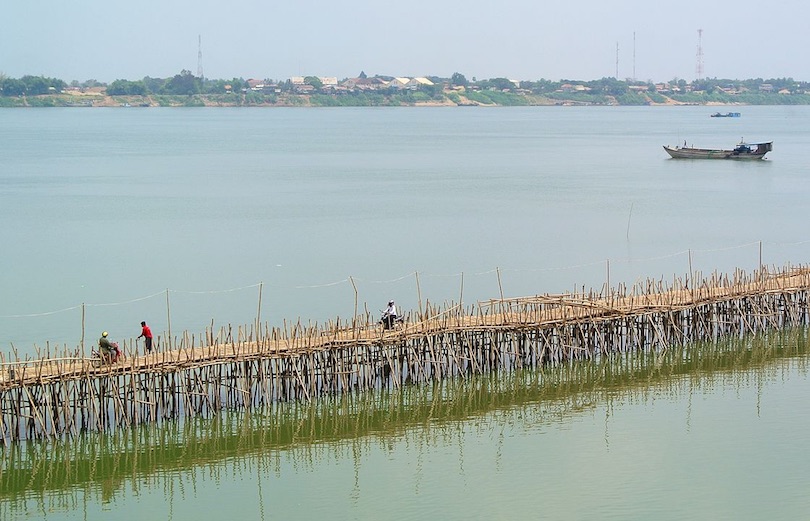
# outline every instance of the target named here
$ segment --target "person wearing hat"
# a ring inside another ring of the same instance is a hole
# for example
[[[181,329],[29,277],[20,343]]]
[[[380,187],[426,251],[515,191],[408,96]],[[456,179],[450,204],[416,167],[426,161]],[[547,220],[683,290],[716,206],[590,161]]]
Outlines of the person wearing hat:
[[[141,322],[142,332],[137,338],[143,337],[145,341],[145,348],[147,352],[151,352],[152,348],[152,342],[153,336],[151,330],[144,320]]]
[[[382,319],[383,323],[385,329],[391,329],[397,317],[396,307],[393,299],[388,302],[387,309],[384,311]]]
[[[112,362],[117,361],[119,354],[118,348],[118,344],[109,340],[107,331],[103,331],[101,336],[98,342],[99,347],[101,351],[102,357]]]

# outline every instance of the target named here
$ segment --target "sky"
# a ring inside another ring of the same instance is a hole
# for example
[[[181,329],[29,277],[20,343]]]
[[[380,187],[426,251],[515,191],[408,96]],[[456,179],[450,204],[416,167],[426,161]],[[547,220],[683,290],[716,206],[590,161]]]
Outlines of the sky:
[[[800,0],[710,0],[662,2],[634,0],[579,0],[575,2],[539,0],[502,0],[498,2],[447,0],[415,0],[392,2],[373,0],[313,1],[244,0],[237,2],[202,0],[140,0],[134,3],[105,0],[25,0],[5,3],[0,11],[0,74],[14,78],[30,74],[81,82],[92,79],[107,83],[117,79],[167,78],[188,70],[197,75],[201,50],[203,76],[213,79],[249,78],[283,80],[292,76],[355,77],[362,71],[369,75],[449,77],[457,71],[471,80],[504,77],[516,80],[592,80],[609,77],[647,81],[706,78],[736,79],[789,77],[810,82],[810,62],[804,55],[810,44],[810,3]]]

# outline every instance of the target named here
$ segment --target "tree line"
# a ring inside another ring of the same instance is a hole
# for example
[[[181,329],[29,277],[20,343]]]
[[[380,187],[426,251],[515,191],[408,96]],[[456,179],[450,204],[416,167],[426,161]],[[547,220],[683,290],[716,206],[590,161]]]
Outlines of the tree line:
[[[3,96],[20,96],[25,95],[32,96],[63,92],[67,85],[63,80],[38,76],[27,75],[17,79],[5,77],[0,74],[0,90]]]
[[[448,78],[426,76],[436,85],[419,89],[432,97],[441,96],[443,86],[458,87],[474,90],[529,94],[553,98],[582,98],[585,102],[609,97],[632,104],[642,103],[648,100],[658,101],[658,89],[661,84],[682,96],[706,98],[711,101],[723,101],[726,92],[733,90],[759,94],[767,84],[769,92],[785,92],[803,97],[810,94],[810,83],[789,78],[757,79],[738,80],[711,78],[697,80],[690,82],[678,78],[656,84],[649,81],[620,80],[610,77],[587,81],[565,79],[557,81],[542,79],[534,81],[516,81],[505,78],[475,79],[468,80],[463,74],[457,72]],[[146,77],[140,80],[118,79],[106,85],[95,80],[88,80],[80,84],[74,80],[70,85],[61,79],[29,75],[16,79],[0,74],[0,96],[33,96],[63,93],[68,86],[80,88],[106,86],[106,95],[119,96],[172,95],[176,96],[209,95],[247,92],[250,86],[244,78],[212,79],[197,77],[187,70],[182,70],[179,74],[166,78]],[[295,92],[295,87],[290,80],[276,81],[265,79],[264,84],[273,86],[280,92]],[[308,76],[303,81],[321,93],[327,90],[318,77]],[[565,86],[583,86],[587,92],[561,92]],[[390,80],[394,77],[377,75],[381,80]],[[362,71],[358,78],[367,78],[366,74]],[[748,96],[755,100],[752,94]]]

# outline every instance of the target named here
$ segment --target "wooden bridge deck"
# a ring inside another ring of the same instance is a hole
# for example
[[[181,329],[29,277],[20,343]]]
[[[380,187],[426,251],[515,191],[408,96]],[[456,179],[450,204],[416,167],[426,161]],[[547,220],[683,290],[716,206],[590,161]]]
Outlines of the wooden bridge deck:
[[[789,267],[774,272],[762,271],[750,275],[740,272],[666,284],[659,280],[603,293],[588,292],[490,300],[465,309],[455,304],[438,309],[426,303],[397,330],[384,330],[367,319],[344,323],[266,329],[257,336],[253,327],[215,337],[211,331],[199,338],[187,335],[152,354],[138,355],[137,350],[121,363],[97,367],[77,349],[74,353],[28,360],[0,361],[0,444],[88,431],[107,431],[165,419],[213,414],[220,409],[262,407],[277,401],[308,400],[318,396],[415,384],[468,374],[510,370],[622,352],[661,351],[672,345],[806,325],[810,322],[810,269]]]
[[[67,380],[83,379],[104,375],[162,373],[252,359],[294,357],[310,352],[336,349],[348,346],[367,346],[407,342],[439,333],[490,330],[518,331],[581,322],[595,322],[658,313],[667,313],[720,302],[737,301],[775,294],[794,294],[810,290],[810,267],[791,267],[771,273],[765,271],[749,276],[740,271],[732,275],[714,275],[693,286],[676,279],[670,288],[661,281],[649,281],[643,286],[635,286],[629,294],[625,288],[614,289],[607,295],[601,293],[561,294],[490,300],[465,311],[458,305],[439,310],[429,308],[421,313],[414,313],[403,325],[391,330],[383,330],[378,324],[367,322],[350,326],[296,326],[289,330],[271,329],[261,336],[234,341],[215,341],[202,345],[194,345],[200,340],[186,335],[179,348],[159,350],[150,354],[131,354],[123,361],[111,365],[95,366],[93,359],[78,353],[56,357],[1,362],[0,390]]]

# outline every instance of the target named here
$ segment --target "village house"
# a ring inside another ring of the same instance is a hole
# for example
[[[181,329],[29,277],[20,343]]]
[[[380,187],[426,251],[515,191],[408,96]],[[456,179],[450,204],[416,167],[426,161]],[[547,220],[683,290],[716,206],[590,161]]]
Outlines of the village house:
[[[247,89],[254,92],[275,93],[280,93],[281,91],[280,87],[277,84],[266,81],[268,80],[263,80],[255,79],[251,78],[251,79],[246,80],[247,85]]]
[[[417,78],[413,78],[407,81],[405,87],[411,89],[417,89],[421,87],[428,86],[432,86],[435,84],[428,79],[423,77],[419,77]]]
[[[350,78],[343,81],[340,85],[351,91],[352,90],[375,90],[386,86],[386,82],[378,77],[373,77],[363,78],[360,77],[356,78]]]
[[[387,83],[387,87],[397,89],[402,89],[406,88],[409,82],[411,81],[410,78],[402,77],[396,77]]]
[[[586,92],[592,89],[582,84],[570,84],[566,83],[561,85],[557,92]]]
[[[297,84],[293,84],[293,89],[295,93],[304,94],[310,94],[315,92],[316,90],[315,86],[309,84],[303,83],[299,83]]]

